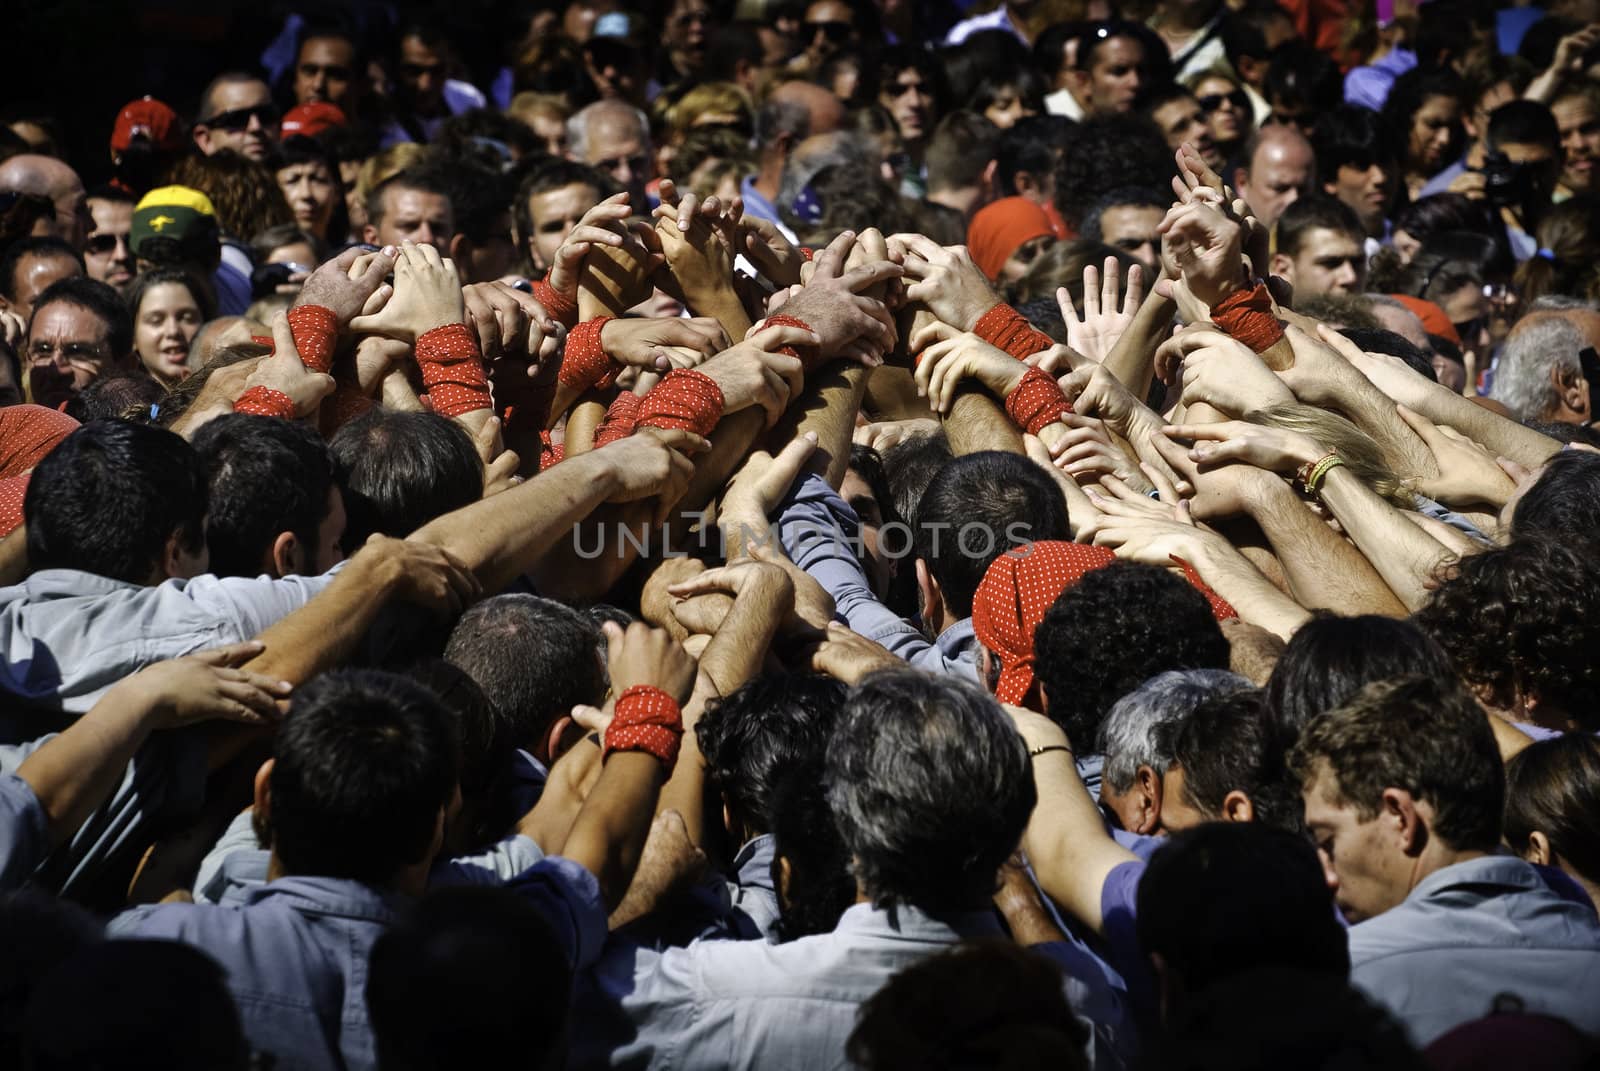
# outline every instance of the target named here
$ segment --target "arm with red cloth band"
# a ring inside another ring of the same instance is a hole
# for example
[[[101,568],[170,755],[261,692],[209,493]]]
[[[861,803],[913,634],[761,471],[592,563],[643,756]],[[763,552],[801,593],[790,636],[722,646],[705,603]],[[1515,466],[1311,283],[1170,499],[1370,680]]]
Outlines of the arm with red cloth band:
[[[1221,330],[1259,354],[1265,352],[1284,338],[1284,330],[1274,314],[1271,296],[1264,282],[1250,287],[1241,287],[1220,302],[1211,312],[1212,320]]]
[[[305,367],[320,373],[330,373],[336,348],[339,326],[337,317],[333,311],[321,305],[301,305],[288,310],[287,318],[296,348]]]
[[[624,391],[616,396],[608,408],[604,419],[595,434],[594,445],[596,449],[608,445],[633,433],[637,425],[643,399],[630,391]]]
[[[810,373],[826,362],[819,347],[808,346],[804,352],[793,346],[783,346],[777,352],[802,360],[803,371]],[[796,317],[778,314],[766,318],[761,325],[762,329],[773,327],[791,327],[808,332],[815,333],[809,324]]]
[[[715,381],[705,374],[693,369],[679,369],[671,372],[641,399],[636,426],[689,430],[702,437],[707,437],[721,419],[725,401],[722,391]]]
[[[297,415],[293,402],[286,393],[264,386],[257,386],[247,389],[234,403],[234,413],[272,417],[290,420],[295,419]]]
[[[619,369],[603,348],[602,333],[605,325],[612,321],[613,317],[601,316],[579,323],[571,329],[567,337],[558,377],[561,385],[580,392],[592,389],[605,389],[614,385]]]
[[[1030,367],[1016,387],[1005,398],[1006,413],[1016,425],[1028,434],[1038,436],[1043,429],[1058,421],[1063,414],[1072,412],[1073,408],[1055,379],[1040,369]]]
[[[616,701],[613,719],[605,731],[603,743],[603,757],[618,751],[643,751],[657,758],[670,773],[676,762],[684,729],[679,704],[663,690],[652,686],[636,685],[625,690]]]
[[[982,316],[973,327],[973,333],[983,340],[1021,360],[1036,353],[1050,349],[1055,343],[1049,336],[1038,330],[1013,308],[1005,303],[999,303]]]
[[[492,408],[492,401],[477,342],[471,330],[463,324],[453,323],[434,328],[416,339],[415,354],[433,410],[452,419],[463,414]]]
[[[567,297],[556,290],[545,280],[536,280],[531,283],[531,291],[533,296],[545,309],[552,318],[570,329],[578,323],[578,307],[576,301]]]

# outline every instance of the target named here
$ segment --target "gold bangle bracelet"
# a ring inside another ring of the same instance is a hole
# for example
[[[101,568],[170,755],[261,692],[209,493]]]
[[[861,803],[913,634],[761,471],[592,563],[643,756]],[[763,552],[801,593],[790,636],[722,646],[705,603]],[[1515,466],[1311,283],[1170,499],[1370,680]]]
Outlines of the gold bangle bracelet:
[[[1071,748],[1065,745],[1044,745],[1029,750],[1030,759],[1046,753],[1056,751],[1064,752],[1075,759],[1075,755]]]

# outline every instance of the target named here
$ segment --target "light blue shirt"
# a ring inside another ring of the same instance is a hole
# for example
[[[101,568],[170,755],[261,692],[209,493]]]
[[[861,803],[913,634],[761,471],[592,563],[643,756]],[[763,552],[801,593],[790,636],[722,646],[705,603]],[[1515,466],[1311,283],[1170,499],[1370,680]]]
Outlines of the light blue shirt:
[[[48,816],[32,788],[27,782],[11,773],[0,773],[0,891],[19,888],[49,852]]]
[[[1498,994],[1515,994],[1530,1013],[1564,1018],[1586,1034],[1600,1033],[1600,924],[1594,911],[1552,892],[1532,865],[1509,856],[1490,856],[1450,865],[1421,880],[1401,905],[1349,929],[1353,984],[1390,1010],[1404,1024],[1416,1045],[1425,1046],[1452,1028],[1488,1015]]]
[[[275,1055],[279,1071],[375,1068],[375,1044],[365,1002],[368,957],[373,944],[405,902],[357,882],[332,878],[291,876],[254,888],[239,906],[171,904],[135,908],[110,922],[111,936],[184,941],[210,954],[223,968],[251,1048]],[[606,934],[606,911],[593,875],[569,860],[550,857],[507,884],[536,906],[577,970],[596,959]]]
[[[970,617],[956,622],[931,643],[919,627],[896,614],[877,599],[853,547],[860,542],[859,516],[821,476],[813,474],[801,481],[781,508],[777,526],[783,549],[792,561],[820,584],[835,601],[836,617],[855,632],[881,645],[916,668],[977,680],[977,643]]]
[[[966,938],[1002,936],[992,911],[970,912],[942,919],[905,906],[897,911],[899,927],[891,926],[888,913],[865,903],[848,908],[833,932],[785,943],[710,940],[660,952],[614,942],[582,987],[575,1021],[589,1025],[574,1039],[571,1068],[671,1068],[681,1071],[752,1069],[817,1071],[846,1068],[845,1047],[862,1005],[899,971]],[[1095,1067],[1118,1067],[1128,1039],[1117,1034],[1119,1017],[1108,1010],[1091,1027],[1090,1056]],[[1117,994],[1106,992],[1103,977],[1064,977],[1064,988],[1075,1009],[1090,1006],[1120,1009]],[[1051,958],[1060,965],[1074,961],[1069,957]]]

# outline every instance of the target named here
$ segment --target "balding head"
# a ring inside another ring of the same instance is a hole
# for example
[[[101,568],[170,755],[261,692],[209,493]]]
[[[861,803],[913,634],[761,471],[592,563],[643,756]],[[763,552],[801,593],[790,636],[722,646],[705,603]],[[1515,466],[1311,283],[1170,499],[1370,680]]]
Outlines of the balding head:
[[[644,188],[651,176],[653,157],[647,116],[637,108],[620,101],[604,100],[583,108],[568,121],[568,134],[571,150],[579,160],[605,171],[630,194],[630,203],[636,212],[645,213],[648,209]]]
[[[1236,172],[1235,185],[1257,219],[1266,226],[1273,226],[1287,207],[1310,190],[1316,171],[1313,150],[1308,140],[1295,128],[1283,124],[1263,128],[1248,141],[1244,165]]]
[[[780,86],[769,95],[769,100],[797,104],[805,108],[809,116],[809,134],[814,136],[831,133],[840,127],[844,120],[845,112],[842,102],[830,91],[806,82],[790,81]]]
[[[56,212],[54,219],[42,219],[35,224],[32,236],[61,238],[81,253],[91,222],[84,186],[76,171],[56,158],[34,154],[19,154],[0,164],[0,192],[13,192],[43,196],[55,204]]]

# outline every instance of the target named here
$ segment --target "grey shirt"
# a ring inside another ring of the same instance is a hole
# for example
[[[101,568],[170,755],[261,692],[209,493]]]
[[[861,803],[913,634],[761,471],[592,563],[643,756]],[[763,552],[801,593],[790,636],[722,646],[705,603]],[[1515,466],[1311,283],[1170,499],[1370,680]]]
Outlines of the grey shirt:
[[[939,919],[911,907],[898,909],[898,930],[885,911],[860,903],[845,912],[834,931],[777,945],[761,941],[700,940],[688,946],[657,951],[613,941],[587,981],[577,1013],[589,1028],[575,1040],[570,1067],[671,1068],[683,1071],[742,1068],[801,1070],[846,1068],[845,1046],[862,1004],[899,971],[966,938],[1000,936],[1000,926],[989,910]],[[1112,1027],[1098,1020],[1091,1024],[1090,1056],[1094,1067],[1118,1067],[1124,1039],[1111,1036]],[[1103,979],[1064,975],[1064,986],[1075,1008],[1119,1001],[1119,995],[1104,993]]]
[[[1389,1009],[1405,1025],[1415,1043],[1424,1047],[1451,1028],[1487,1015],[1499,993],[1514,994],[1531,1013],[1561,1017],[1588,1034],[1600,1033],[1600,924],[1594,911],[1552,892],[1532,865],[1514,857],[1490,856],[1450,865],[1421,880],[1401,905],[1352,927],[1349,932],[1353,984]]]

